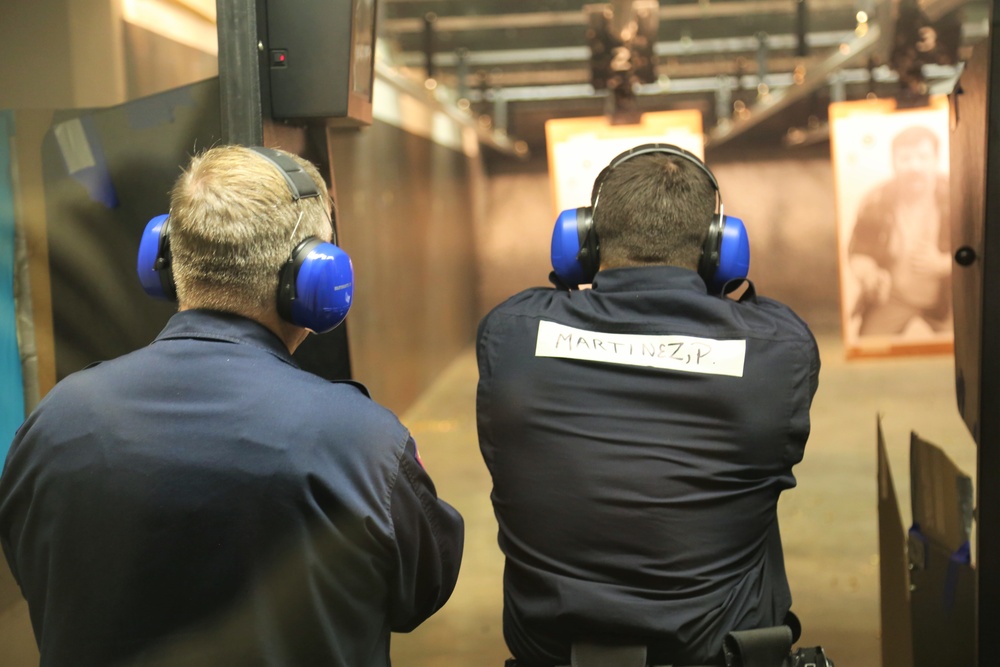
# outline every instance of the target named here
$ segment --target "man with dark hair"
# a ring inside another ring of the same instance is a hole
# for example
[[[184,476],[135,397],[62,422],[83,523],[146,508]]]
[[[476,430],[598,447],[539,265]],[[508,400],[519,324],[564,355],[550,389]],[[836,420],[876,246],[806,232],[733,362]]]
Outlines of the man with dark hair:
[[[310,277],[293,281],[300,301],[309,301],[301,291],[314,277],[324,279],[309,293],[319,297],[346,287],[326,281],[324,265],[342,251],[332,245],[331,202],[323,179],[311,163],[283,151],[222,145],[195,157],[174,186],[168,223],[161,227],[159,272],[171,270],[180,308],[149,346],[73,374],[55,385],[17,432],[0,479],[0,543],[28,604],[43,667],[280,667],[388,667],[390,631],[411,631],[446,602],[456,583],[463,547],[463,519],[438,497],[407,429],[355,382],[329,382],[299,368],[290,355],[311,331],[297,302],[286,312],[278,286],[288,270],[311,266]]]
[[[819,358],[815,341],[806,324],[784,305],[755,295],[751,285],[738,301],[708,287],[714,277],[704,268],[709,232],[720,218],[715,179],[697,158],[669,146],[619,155],[595,182],[591,209],[599,264],[590,289],[548,288],[528,288],[493,309],[479,325],[477,348],[480,377],[476,405],[481,450],[494,482],[492,496],[505,563],[503,633],[518,667],[569,665],[573,644],[588,642],[645,647],[649,664],[692,665],[721,664],[723,639],[729,631],[782,625],[791,606],[776,513],[779,494],[795,485],[792,467],[801,460],[810,428],[809,411],[818,380]]]
[[[919,125],[906,128],[894,137],[892,144],[893,175],[890,180],[875,187],[866,195],[860,206],[848,251],[850,268],[857,281],[859,293],[853,312],[860,318],[859,335],[900,335],[917,322],[932,332],[948,331],[952,323],[949,186],[947,177],[938,171],[939,147],[938,137],[929,129]]]

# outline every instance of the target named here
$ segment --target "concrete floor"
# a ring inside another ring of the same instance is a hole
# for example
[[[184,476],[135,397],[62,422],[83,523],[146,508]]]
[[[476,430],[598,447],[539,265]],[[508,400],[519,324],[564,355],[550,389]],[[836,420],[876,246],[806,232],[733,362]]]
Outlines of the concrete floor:
[[[840,667],[875,667],[880,666],[879,573],[876,477],[876,422],[880,413],[904,523],[909,526],[909,445],[911,431],[942,448],[963,471],[975,477],[976,448],[955,407],[953,358],[949,355],[846,360],[838,333],[818,333],[823,365],[812,413],[812,433],[803,462],[795,470],[799,486],[783,496],[779,507],[787,567],[796,611],[804,624],[801,646],[822,645]],[[466,519],[466,554],[456,590],[447,606],[411,634],[393,636],[393,664],[403,667],[501,666],[508,654],[501,635],[501,584],[503,561],[496,543],[496,526],[489,500],[490,480],[477,448],[474,405],[477,374],[472,347],[459,357],[402,419],[415,435],[425,464],[436,481],[440,495],[459,509]]]

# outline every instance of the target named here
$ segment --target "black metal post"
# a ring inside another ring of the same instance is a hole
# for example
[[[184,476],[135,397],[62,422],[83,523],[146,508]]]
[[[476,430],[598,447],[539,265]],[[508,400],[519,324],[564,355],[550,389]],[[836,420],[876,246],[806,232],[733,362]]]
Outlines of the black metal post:
[[[225,143],[247,145],[263,145],[263,125],[260,54],[261,46],[258,24],[262,13],[264,0],[217,0],[217,23],[218,29],[221,127],[222,137]]]
[[[768,64],[769,50],[769,35],[765,32],[761,31],[755,34],[758,42],[757,55],[758,79],[758,95],[766,94],[768,90],[767,85],[767,79],[769,72]]]
[[[424,25],[423,42],[425,63],[426,75],[426,79],[433,79],[436,73],[434,68],[433,57],[435,49],[434,36],[434,25],[438,17],[432,12],[428,12],[424,17]]]
[[[469,100],[469,89],[468,80],[469,74],[468,53],[468,49],[464,48],[460,48],[456,50],[456,73],[457,83],[456,87],[459,99]]]
[[[807,16],[808,14],[806,0],[796,0],[796,30],[797,38],[796,57],[803,58],[808,55],[807,32],[808,28],[807,23]]]

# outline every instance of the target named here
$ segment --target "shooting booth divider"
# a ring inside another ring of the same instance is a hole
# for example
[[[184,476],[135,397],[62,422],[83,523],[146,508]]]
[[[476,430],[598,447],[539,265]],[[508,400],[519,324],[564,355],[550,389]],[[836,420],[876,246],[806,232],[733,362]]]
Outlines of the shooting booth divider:
[[[1000,18],[995,10],[991,18],[991,36],[975,45],[949,98],[952,212],[955,222],[952,231],[956,396],[959,411],[978,447],[975,492],[976,524],[973,559],[976,565],[975,664],[980,667],[996,664],[995,639],[1000,633],[1000,487],[995,482],[1000,478],[1000,412],[995,408],[1000,392],[1000,349],[992,343],[1000,339],[1000,133],[1000,41],[994,32]]]
[[[910,528],[904,531],[880,417],[878,423],[878,503],[881,593],[882,667],[937,667],[941,665],[973,665],[975,652],[975,571],[971,562],[972,508],[973,491],[971,478],[960,471],[941,449],[912,432],[910,446],[910,478],[912,520]]]

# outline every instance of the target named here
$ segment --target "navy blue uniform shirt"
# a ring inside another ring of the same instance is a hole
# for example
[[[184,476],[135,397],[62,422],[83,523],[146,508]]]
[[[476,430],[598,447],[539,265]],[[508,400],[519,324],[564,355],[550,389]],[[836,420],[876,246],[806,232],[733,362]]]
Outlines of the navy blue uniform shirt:
[[[495,308],[480,324],[477,349],[480,375],[477,411],[481,452],[494,480],[492,496],[505,561],[503,634],[514,656],[524,665],[569,664],[570,643],[577,639],[647,644],[652,664],[704,664],[718,661],[727,631],[781,624],[791,605],[776,516],[779,493],[794,486],[792,467],[801,460],[810,427],[809,414],[820,365],[816,343],[806,324],[784,305],[763,297],[740,302],[710,295],[695,271],[661,265],[600,271],[591,289],[568,291],[543,288],[528,289]]]
[[[69,376],[55,386],[17,432],[0,481],[0,542],[28,604],[43,666],[110,667],[122,665],[352,667],[389,665],[389,631],[409,631],[435,612],[450,596],[457,578],[463,547],[463,522],[455,510],[437,498],[434,486],[418,461],[413,440],[398,420],[353,382],[331,383],[298,368],[281,341],[263,326],[238,316],[208,311],[178,312],[152,345]]]

